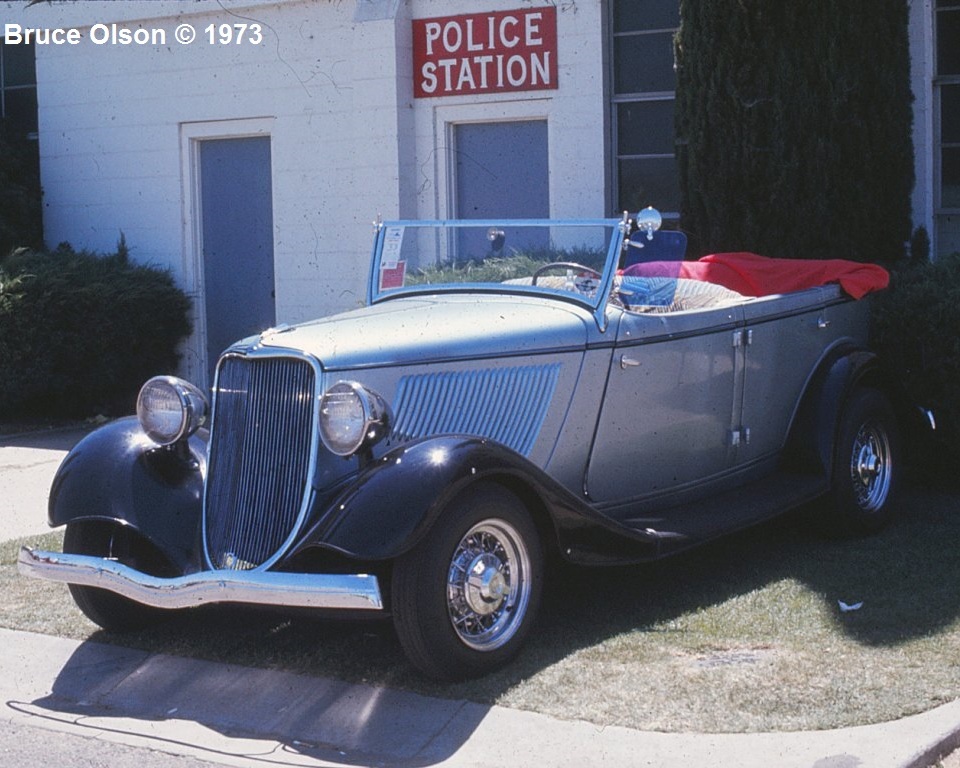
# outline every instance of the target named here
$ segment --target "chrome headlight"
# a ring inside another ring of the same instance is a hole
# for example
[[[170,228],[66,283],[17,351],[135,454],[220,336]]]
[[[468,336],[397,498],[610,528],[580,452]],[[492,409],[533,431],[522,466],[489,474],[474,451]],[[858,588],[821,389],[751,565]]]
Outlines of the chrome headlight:
[[[136,410],[142,429],[155,442],[161,445],[170,445],[193,434],[205,423],[208,412],[208,404],[202,392],[196,387],[188,382],[173,376],[157,376],[147,381],[142,387],[138,396]]]
[[[320,436],[327,449],[338,456],[350,456],[365,447],[373,445],[385,436],[389,428],[389,413],[385,402],[378,394],[367,389],[357,382],[339,381],[324,393],[320,405]]]

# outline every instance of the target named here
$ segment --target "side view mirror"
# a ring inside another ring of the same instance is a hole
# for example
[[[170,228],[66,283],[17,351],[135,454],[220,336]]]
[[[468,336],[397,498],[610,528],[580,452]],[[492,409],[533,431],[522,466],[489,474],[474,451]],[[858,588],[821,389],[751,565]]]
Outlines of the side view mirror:
[[[636,224],[638,230],[645,232],[648,241],[653,239],[653,233],[661,228],[662,224],[662,216],[658,210],[652,207],[648,207],[637,213]]]

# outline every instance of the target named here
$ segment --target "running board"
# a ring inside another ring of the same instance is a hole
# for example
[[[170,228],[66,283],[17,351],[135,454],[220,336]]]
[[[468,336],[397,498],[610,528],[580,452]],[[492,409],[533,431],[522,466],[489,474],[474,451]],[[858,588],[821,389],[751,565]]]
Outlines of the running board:
[[[621,520],[622,525],[636,532],[642,532],[658,540],[657,557],[664,556],[773,518],[815,499],[829,490],[829,482],[820,475],[790,473],[781,471],[740,487],[692,502]]]

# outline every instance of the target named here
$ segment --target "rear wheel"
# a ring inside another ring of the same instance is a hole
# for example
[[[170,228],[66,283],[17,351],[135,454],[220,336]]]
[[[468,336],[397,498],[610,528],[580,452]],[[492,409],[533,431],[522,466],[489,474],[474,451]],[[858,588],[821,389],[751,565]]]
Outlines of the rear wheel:
[[[470,489],[447,506],[432,530],[415,548],[397,560],[393,571],[392,602],[394,621],[401,644],[413,664],[428,675],[442,679],[459,679],[473,677],[493,671],[513,658],[525,640],[538,609],[542,587],[543,555],[537,530],[521,500],[505,489],[491,483]]]
[[[86,555],[111,559],[146,572],[151,572],[149,561],[156,561],[155,557],[151,558],[146,545],[138,542],[133,532],[115,523],[95,521],[67,523],[63,548],[64,553]],[[90,620],[107,631],[122,632],[142,629],[163,621],[169,615],[165,611],[138,603],[111,591],[83,585],[69,584],[69,589],[77,606]]]
[[[831,490],[831,516],[830,525],[832,532],[847,535],[871,534],[881,530],[889,521],[892,515],[891,499],[899,479],[900,467],[900,442],[895,415],[889,402],[883,394],[873,389],[860,389],[852,395],[844,410],[839,427],[833,482]]]

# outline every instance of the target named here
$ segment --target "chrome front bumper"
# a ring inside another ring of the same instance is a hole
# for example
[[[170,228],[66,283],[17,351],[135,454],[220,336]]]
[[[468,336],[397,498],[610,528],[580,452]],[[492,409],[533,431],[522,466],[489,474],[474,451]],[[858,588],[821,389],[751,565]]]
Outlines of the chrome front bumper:
[[[243,603],[295,607],[358,610],[378,610],[383,608],[382,597],[376,576],[365,574],[314,574],[249,571],[206,571],[173,578],[160,578],[145,574],[115,561],[98,557],[37,550],[22,546],[17,560],[20,574],[43,579],[106,589],[143,604],[160,608],[181,609],[212,603]]]

